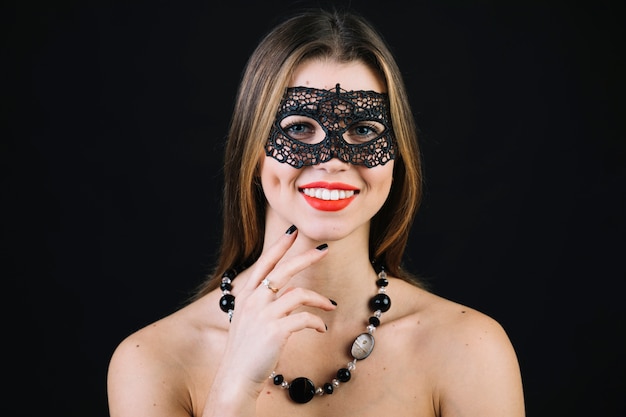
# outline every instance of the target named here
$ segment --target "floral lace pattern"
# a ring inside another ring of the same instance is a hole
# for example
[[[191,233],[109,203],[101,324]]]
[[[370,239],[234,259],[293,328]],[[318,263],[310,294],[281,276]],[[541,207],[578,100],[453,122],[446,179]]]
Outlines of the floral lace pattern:
[[[278,110],[277,115],[265,147],[266,155],[297,168],[323,163],[333,158],[356,165],[361,165],[369,168],[385,164],[395,158],[395,140],[393,134],[387,94],[370,91],[345,91],[337,84],[335,89],[329,90],[301,87],[288,88]],[[281,124],[284,119],[293,115],[305,117],[315,122],[323,131],[325,137],[317,143],[307,143],[291,137]],[[363,143],[348,143],[345,139],[347,131],[365,122],[373,122],[384,128],[377,136]]]

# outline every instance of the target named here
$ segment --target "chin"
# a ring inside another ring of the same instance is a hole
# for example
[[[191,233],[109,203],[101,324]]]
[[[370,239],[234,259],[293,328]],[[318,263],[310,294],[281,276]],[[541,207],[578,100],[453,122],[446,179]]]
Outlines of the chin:
[[[299,230],[299,235],[305,236],[310,239],[322,243],[326,243],[341,240],[355,233],[364,226],[356,227],[349,225],[344,221],[340,222],[335,221],[331,222],[317,222],[305,221],[302,226],[298,226]]]

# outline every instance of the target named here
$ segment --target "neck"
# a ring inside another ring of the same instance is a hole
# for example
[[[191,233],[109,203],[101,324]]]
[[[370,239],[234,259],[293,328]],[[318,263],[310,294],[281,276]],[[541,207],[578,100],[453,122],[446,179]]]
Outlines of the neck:
[[[377,290],[376,283],[377,276],[369,258],[369,224],[332,240],[324,240],[327,236],[312,236],[306,225],[298,229],[298,235],[294,244],[285,255],[285,259],[316,247],[322,243],[328,243],[328,253],[323,259],[294,276],[289,285],[308,288],[336,301],[340,306],[327,318],[330,322],[343,316],[368,314],[367,302]],[[278,230],[278,233],[266,233],[265,241],[271,244],[290,226],[282,224],[278,226],[272,225],[271,230]]]
[[[320,315],[328,326],[336,328],[336,323],[351,325],[359,322],[359,318],[364,317],[371,313],[367,302],[377,291],[376,281],[377,275],[372,265],[367,257],[363,257],[356,260],[346,256],[337,255],[330,259],[330,252],[319,264],[308,268],[307,273],[296,277],[292,280],[291,285],[309,288],[337,302],[337,308],[331,312],[326,312],[315,310],[314,313]]]
[[[293,278],[302,286],[317,290],[332,287],[339,289],[343,287],[350,290],[354,286],[363,286],[363,277],[374,277],[374,271],[369,258],[369,223],[351,231],[325,235],[308,229],[315,229],[315,226],[304,225],[298,228],[298,235],[293,245],[284,256],[284,260],[316,247],[323,243],[328,244],[328,253],[322,260],[312,265]],[[269,245],[276,241],[280,236],[290,225],[286,224],[274,225],[268,223],[264,241]]]
[[[369,243],[370,225],[368,221],[357,226],[340,217],[324,216],[317,217],[312,216],[310,220],[297,223],[298,232],[296,239],[293,245],[284,256],[284,260],[312,249],[323,243],[328,244],[327,254],[319,261],[294,276],[289,285],[308,288],[336,301],[340,307],[333,312],[333,317],[361,313],[367,314],[367,301],[376,290],[376,275],[369,256]],[[273,244],[292,224],[269,206],[266,215],[266,223],[264,241],[268,246]]]

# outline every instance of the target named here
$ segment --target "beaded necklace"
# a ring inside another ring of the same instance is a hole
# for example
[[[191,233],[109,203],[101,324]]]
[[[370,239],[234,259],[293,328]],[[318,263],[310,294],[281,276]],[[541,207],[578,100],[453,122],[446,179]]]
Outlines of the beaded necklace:
[[[338,370],[334,379],[317,387],[308,377],[299,377],[290,382],[286,382],[283,375],[272,372],[269,377],[275,385],[287,390],[290,398],[295,402],[300,404],[307,403],[316,395],[333,394],[334,390],[342,383],[348,382],[351,378],[351,372],[355,370],[357,360],[362,360],[366,358],[372,353],[375,342],[373,334],[375,330],[380,324],[380,318],[383,313],[388,311],[391,305],[391,301],[385,290],[388,285],[387,275],[384,268],[380,268],[377,281],[378,291],[369,301],[369,307],[373,311],[373,315],[369,317],[365,332],[358,335],[352,344],[350,352],[353,359],[344,367]],[[220,286],[222,293],[219,304],[221,310],[227,313],[231,322],[235,306],[235,297],[231,294],[232,283],[239,271],[235,269],[230,269],[223,274]]]

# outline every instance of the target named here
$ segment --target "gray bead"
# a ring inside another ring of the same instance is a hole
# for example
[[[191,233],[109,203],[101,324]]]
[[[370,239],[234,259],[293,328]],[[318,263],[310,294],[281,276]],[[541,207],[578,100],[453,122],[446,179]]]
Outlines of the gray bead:
[[[352,356],[357,360],[361,360],[366,358],[370,355],[373,350],[375,341],[373,336],[368,333],[361,333],[355,340],[352,346],[351,351]]]

